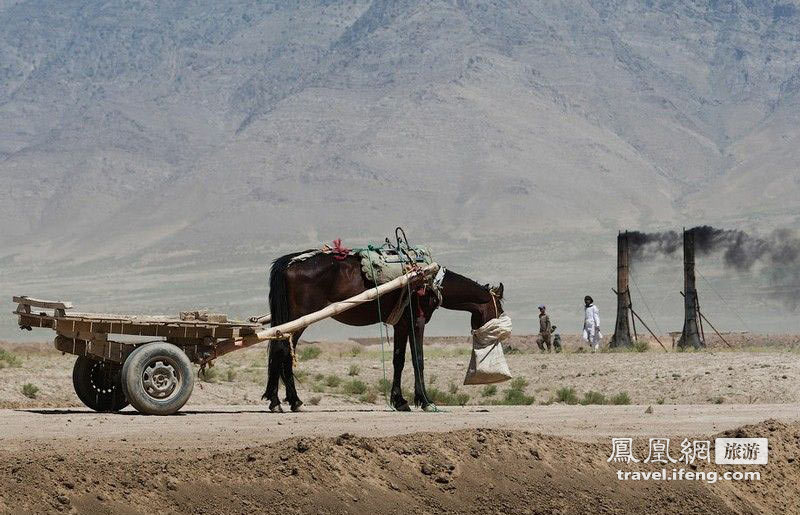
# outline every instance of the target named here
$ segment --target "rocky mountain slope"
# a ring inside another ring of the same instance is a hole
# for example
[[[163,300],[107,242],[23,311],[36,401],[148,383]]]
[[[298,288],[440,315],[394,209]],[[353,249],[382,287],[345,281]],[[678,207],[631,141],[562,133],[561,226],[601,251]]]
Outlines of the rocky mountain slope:
[[[614,268],[614,236],[619,228],[655,229],[707,223],[764,230],[797,224],[800,205],[800,124],[800,6],[787,0],[628,1],[412,0],[174,2],[59,2],[39,0],[0,0],[0,120],[0,281],[5,288],[43,295],[66,293],[90,302],[169,309],[191,303],[229,302],[235,311],[263,309],[263,265],[281,253],[341,236],[353,246],[380,239],[402,224],[414,240],[431,243],[446,264],[484,280],[513,281],[517,311],[532,323],[528,310],[545,299],[564,317],[573,315],[586,289],[605,292],[612,284],[603,278]],[[669,264],[670,289],[680,284],[680,268]]]

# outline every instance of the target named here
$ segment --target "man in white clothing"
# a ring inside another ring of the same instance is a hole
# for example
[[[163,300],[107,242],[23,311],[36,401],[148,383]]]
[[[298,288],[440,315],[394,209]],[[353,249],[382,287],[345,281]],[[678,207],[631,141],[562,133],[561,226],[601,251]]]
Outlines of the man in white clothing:
[[[602,335],[600,331],[599,310],[593,303],[592,297],[587,295],[584,299],[585,305],[585,318],[582,336],[592,348],[592,352],[597,352],[602,339]]]

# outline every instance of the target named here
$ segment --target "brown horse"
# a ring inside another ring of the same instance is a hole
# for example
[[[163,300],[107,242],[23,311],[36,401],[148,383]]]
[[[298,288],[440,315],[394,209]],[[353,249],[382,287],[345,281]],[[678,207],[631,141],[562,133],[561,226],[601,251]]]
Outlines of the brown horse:
[[[283,256],[274,261],[271,269],[269,301],[273,327],[324,308],[330,304],[359,294],[376,286],[362,272],[360,258],[354,255],[338,258],[331,254],[321,253],[290,265],[291,260],[303,252]],[[411,353],[415,379],[415,405],[425,408],[430,404],[425,390],[423,356],[424,329],[438,305],[438,298],[428,288],[425,293],[411,290],[410,303],[397,323],[393,325],[394,340],[393,359],[394,372],[390,403],[399,411],[411,411],[401,392],[401,377],[405,360],[406,344],[412,335]],[[502,313],[503,284],[492,288],[447,270],[441,283],[443,308],[470,312],[472,329],[476,329]],[[294,412],[303,404],[297,395],[293,374],[292,352],[301,336],[302,330],[291,335],[290,340],[275,340],[270,343],[267,386],[263,398],[269,400],[270,411],[282,411],[278,394],[279,377],[286,387],[286,399]],[[396,290],[382,296],[377,300],[357,306],[334,317],[338,321],[348,325],[363,326],[386,321],[387,317],[400,300],[401,290]]]

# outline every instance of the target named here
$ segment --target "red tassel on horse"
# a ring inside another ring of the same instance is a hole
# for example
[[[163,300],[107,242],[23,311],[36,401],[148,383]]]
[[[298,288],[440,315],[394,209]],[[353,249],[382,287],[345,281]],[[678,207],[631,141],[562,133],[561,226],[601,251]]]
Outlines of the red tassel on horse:
[[[341,261],[347,258],[350,252],[350,249],[342,245],[342,239],[338,238],[333,240],[333,244],[332,253],[334,258]]]

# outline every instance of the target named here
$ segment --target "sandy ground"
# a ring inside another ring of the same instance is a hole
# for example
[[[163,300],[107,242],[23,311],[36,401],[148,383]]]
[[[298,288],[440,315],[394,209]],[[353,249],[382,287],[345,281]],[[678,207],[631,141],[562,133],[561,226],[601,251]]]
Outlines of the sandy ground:
[[[152,513],[250,513],[262,511],[340,513],[584,513],[670,513],[674,512],[741,513],[800,513],[800,355],[793,340],[684,353],[660,351],[587,354],[568,342],[566,353],[541,355],[523,336],[509,346],[508,361],[522,395],[510,398],[529,405],[509,405],[510,381],[493,388],[461,386],[468,357],[468,345],[461,339],[432,339],[426,349],[426,375],[429,388],[443,399],[440,413],[394,413],[383,402],[380,346],[353,342],[319,343],[300,346],[298,372],[300,395],[307,402],[303,413],[270,414],[260,399],[264,383],[265,348],[247,349],[218,360],[212,377],[198,382],[191,400],[177,416],[143,417],[129,408],[118,414],[98,414],[81,407],[71,388],[70,370],[75,357],[56,354],[48,344],[0,345],[6,354],[0,364],[0,439],[0,513]],[[726,431],[739,436],[769,436],[771,458],[761,481],[707,483],[699,482],[649,483],[621,482],[616,477],[617,466],[607,463],[611,437],[630,436],[641,446],[651,437],[707,437]],[[576,402],[592,390],[609,400],[625,392],[629,405],[567,404],[558,394],[571,387]],[[39,388],[33,396],[22,394],[25,383]],[[412,384],[409,365],[403,382]]]

